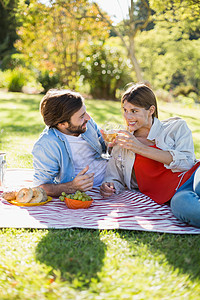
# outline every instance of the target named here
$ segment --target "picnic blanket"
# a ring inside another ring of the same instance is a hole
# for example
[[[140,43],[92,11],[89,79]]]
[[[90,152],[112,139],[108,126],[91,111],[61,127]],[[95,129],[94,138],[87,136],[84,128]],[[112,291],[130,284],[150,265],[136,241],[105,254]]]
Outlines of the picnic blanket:
[[[94,201],[89,209],[68,209],[66,205],[58,199],[54,199],[45,205],[32,207],[21,207],[10,204],[0,196],[0,228],[53,228],[57,229],[74,228],[101,229],[115,229],[132,230],[160,232],[179,234],[200,234],[200,229],[193,227],[181,222],[174,217],[169,206],[157,204],[148,197],[138,192],[126,191],[118,195],[114,195],[104,200],[99,193],[99,189],[95,188],[87,194],[93,197]],[[8,169],[5,177],[5,189],[18,189],[22,187],[32,187],[33,169]]]

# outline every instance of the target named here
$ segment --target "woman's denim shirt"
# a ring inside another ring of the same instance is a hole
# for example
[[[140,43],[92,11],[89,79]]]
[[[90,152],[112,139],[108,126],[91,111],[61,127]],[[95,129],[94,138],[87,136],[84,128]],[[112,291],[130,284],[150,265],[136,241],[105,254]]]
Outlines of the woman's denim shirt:
[[[34,185],[38,186],[42,184],[62,183],[69,182],[73,180],[75,176],[75,170],[70,146],[67,139],[64,140],[60,131],[54,128],[50,128],[46,127],[34,145],[32,152],[33,157],[34,177]],[[96,123],[91,119],[87,122],[87,128],[86,132],[81,135],[96,151],[95,159],[102,159],[101,155],[105,150],[105,144],[99,129]]]

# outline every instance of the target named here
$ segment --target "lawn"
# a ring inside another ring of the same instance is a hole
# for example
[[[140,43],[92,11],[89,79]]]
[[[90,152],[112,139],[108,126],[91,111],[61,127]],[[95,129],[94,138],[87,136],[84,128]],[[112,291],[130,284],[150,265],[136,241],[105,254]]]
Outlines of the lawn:
[[[100,300],[111,299],[115,300],[128,299],[199,299],[200,295],[200,239],[198,235],[179,235],[117,230],[92,230],[78,229],[56,230],[6,229],[0,229],[0,300],[18,299],[22,300],[35,299],[96,299]],[[0,150],[7,152],[7,163],[9,168],[32,168],[32,160],[31,151],[33,144],[44,127],[39,111],[40,95],[28,95],[17,93],[8,93],[0,92]],[[184,117],[193,133],[196,157],[200,159],[200,130],[199,105],[188,108],[176,103],[159,103],[160,120],[175,115]],[[86,100],[86,104],[89,114],[100,124],[111,119],[115,122],[122,122],[119,102],[90,100]]]

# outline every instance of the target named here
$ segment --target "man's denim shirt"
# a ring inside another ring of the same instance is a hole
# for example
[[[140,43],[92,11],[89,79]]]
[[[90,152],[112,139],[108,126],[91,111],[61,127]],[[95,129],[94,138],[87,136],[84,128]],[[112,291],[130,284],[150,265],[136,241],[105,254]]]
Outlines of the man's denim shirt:
[[[50,128],[46,127],[34,145],[32,152],[33,156],[34,178],[34,185],[37,186],[42,184],[53,183],[62,183],[69,182],[73,180],[75,176],[75,170],[72,157],[71,149],[69,144],[66,140],[64,140],[60,131],[54,128]],[[95,159],[101,159],[101,153],[105,151],[105,144],[99,129],[96,123],[91,119],[87,122],[87,128],[86,132],[81,135],[96,151]]]

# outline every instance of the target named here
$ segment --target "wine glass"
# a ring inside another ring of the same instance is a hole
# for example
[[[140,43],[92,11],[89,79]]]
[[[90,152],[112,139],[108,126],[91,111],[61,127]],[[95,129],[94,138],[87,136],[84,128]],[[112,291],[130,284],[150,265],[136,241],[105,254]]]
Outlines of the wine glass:
[[[101,157],[105,159],[108,159],[112,156],[109,153],[110,147],[115,139],[117,134],[117,132],[115,128],[116,125],[109,123],[105,123],[101,128],[101,132],[106,145],[107,146],[106,153],[102,153]]]
[[[130,132],[129,127],[126,126],[126,127],[122,125],[120,125],[119,124],[118,129],[116,133],[117,136],[121,136],[123,137],[125,133],[124,132],[120,132],[121,130]],[[119,149],[121,150],[119,151],[117,156],[115,157],[114,158],[118,161],[123,162],[124,160],[122,156],[123,149]]]

